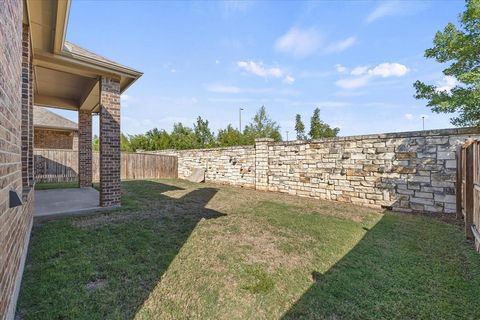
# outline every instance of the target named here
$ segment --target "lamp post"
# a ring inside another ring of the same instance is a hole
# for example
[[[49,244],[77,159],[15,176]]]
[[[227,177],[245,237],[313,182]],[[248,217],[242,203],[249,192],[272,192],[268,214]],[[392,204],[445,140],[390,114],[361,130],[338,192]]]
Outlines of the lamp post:
[[[422,116],[422,130],[425,130],[425,116]]]
[[[239,130],[240,134],[242,132],[242,128],[241,115],[241,111],[245,110],[244,109],[240,107],[239,110]]]

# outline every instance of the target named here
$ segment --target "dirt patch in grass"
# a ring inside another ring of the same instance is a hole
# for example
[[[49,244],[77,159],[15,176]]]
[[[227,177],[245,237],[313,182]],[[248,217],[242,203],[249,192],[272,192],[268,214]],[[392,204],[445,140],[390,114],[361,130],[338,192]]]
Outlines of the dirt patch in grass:
[[[90,282],[85,285],[85,289],[89,291],[92,291],[105,288],[106,287],[108,283],[106,279],[100,278],[99,279],[95,279],[95,280]]]

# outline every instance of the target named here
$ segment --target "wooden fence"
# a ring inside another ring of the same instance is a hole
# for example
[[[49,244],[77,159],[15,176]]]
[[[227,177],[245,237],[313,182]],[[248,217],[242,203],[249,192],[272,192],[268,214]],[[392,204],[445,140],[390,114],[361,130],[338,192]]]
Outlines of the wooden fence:
[[[465,220],[465,230],[467,238],[474,240],[477,251],[480,251],[480,169],[480,141],[469,140],[457,150],[457,183],[456,187],[457,199],[457,217]]]
[[[170,156],[153,154],[133,153],[127,153],[121,152],[121,180],[148,179],[171,178],[178,178],[178,162],[176,156]],[[35,169],[34,176],[36,182],[65,182],[78,181],[78,151],[66,150],[42,149],[34,149],[34,156]],[[99,181],[99,152],[93,152],[92,166],[93,176],[93,181]]]

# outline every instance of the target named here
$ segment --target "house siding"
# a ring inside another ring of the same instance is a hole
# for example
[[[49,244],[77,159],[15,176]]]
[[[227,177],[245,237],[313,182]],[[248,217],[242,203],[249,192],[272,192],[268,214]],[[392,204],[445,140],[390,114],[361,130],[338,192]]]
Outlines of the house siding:
[[[65,130],[56,130],[40,128],[34,128],[34,148],[45,149],[59,149],[78,150],[78,136],[77,132],[73,131]]]
[[[13,319],[20,285],[21,278],[32,222],[33,200],[33,193],[31,189],[33,170],[30,159],[31,150],[29,148],[33,130],[30,119],[32,99],[30,43],[28,33],[28,26],[22,26],[23,10],[23,1],[9,0],[0,1],[0,68],[1,79],[0,84],[0,319]],[[15,190],[22,198],[23,204],[14,208],[9,208],[9,190]]]

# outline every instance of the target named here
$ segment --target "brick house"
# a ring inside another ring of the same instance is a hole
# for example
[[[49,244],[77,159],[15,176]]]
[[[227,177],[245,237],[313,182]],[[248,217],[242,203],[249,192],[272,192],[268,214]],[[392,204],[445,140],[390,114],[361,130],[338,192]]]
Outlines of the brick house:
[[[45,107],[34,106],[33,109],[34,143],[34,148],[45,149],[61,149],[78,150],[78,125],[74,122],[46,109]]]
[[[78,137],[80,186],[90,186],[92,182],[92,112],[100,115],[100,205],[104,207],[120,206],[120,94],[143,74],[66,41],[65,37],[71,0],[1,0],[0,6],[0,191],[0,319],[13,319],[33,220],[34,191],[33,164],[34,131],[33,127],[34,119],[33,105],[73,110],[79,113]]]

